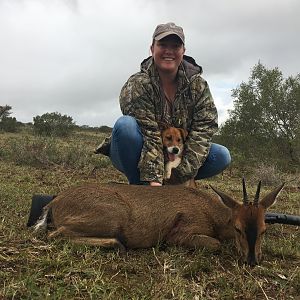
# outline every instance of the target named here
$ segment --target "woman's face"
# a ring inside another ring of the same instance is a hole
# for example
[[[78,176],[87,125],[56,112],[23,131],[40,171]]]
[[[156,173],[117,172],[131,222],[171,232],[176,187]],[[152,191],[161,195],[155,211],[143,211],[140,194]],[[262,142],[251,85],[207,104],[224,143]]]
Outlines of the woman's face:
[[[156,66],[161,73],[172,74],[176,74],[179,66],[183,58],[184,52],[185,54],[185,49],[183,44],[179,38],[175,35],[170,35],[158,41],[154,41],[154,43],[151,47],[152,56],[153,56]]]

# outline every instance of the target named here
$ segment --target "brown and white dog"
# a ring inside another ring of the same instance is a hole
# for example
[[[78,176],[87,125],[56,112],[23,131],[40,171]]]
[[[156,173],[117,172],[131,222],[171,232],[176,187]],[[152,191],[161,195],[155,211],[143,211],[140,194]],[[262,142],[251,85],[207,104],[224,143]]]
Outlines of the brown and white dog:
[[[172,168],[176,168],[180,163],[182,158],[184,147],[184,143],[188,134],[188,133],[185,129],[172,127],[168,127],[163,129],[161,133],[162,137],[162,141],[164,149],[165,161],[165,168],[164,181],[168,180],[171,176]],[[186,186],[196,187],[194,179],[192,179],[183,184]]]

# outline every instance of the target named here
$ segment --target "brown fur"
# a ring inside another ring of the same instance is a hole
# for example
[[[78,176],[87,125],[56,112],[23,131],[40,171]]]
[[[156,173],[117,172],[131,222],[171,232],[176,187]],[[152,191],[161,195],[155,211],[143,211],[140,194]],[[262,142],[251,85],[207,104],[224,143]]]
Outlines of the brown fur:
[[[45,208],[45,213],[51,210],[53,231],[48,236],[53,237],[68,237],[75,242],[106,247],[114,247],[123,250],[127,248],[146,248],[155,246],[161,242],[171,245],[179,245],[191,248],[207,247],[217,250],[222,240],[236,237],[239,251],[245,247],[241,245],[240,233],[235,232],[234,227],[243,232],[249,223],[254,222],[259,228],[259,232],[265,231],[264,214],[267,205],[274,201],[282,186],[265,197],[257,207],[247,207],[237,202],[222,192],[215,190],[220,196],[223,201],[195,189],[178,186],[168,186],[157,187],[121,184],[88,184],[70,188],[62,192]],[[248,250],[241,253],[247,261]],[[257,261],[261,255],[259,243],[258,252]]]
[[[165,147],[174,146],[178,146],[179,148],[183,148],[184,143],[188,133],[187,132],[187,131],[181,128],[170,127],[165,129],[163,129],[161,134],[162,136],[162,140],[163,144]]]

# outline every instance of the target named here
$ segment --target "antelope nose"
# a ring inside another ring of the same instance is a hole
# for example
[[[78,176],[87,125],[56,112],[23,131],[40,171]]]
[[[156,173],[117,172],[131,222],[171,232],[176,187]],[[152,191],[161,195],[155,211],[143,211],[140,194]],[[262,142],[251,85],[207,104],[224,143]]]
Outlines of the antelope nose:
[[[179,150],[179,148],[175,147],[174,147],[172,151],[174,154],[178,154]]]

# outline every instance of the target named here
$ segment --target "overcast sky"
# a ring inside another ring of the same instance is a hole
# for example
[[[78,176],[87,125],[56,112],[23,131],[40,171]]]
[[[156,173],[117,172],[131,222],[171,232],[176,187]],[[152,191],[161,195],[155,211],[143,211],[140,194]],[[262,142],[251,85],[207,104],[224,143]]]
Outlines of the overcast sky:
[[[58,112],[72,117],[76,124],[93,126],[112,125],[121,114],[118,100],[120,89],[130,75],[138,71],[142,60],[149,55],[152,34],[157,24],[172,21],[183,27],[186,37],[186,54],[192,56],[204,70],[203,77],[208,81],[218,109],[220,123],[227,118],[227,110],[232,107],[231,90],[249,78],[251,68],[260,61],[268,68],[279,67],[285,77],[300,73],[300,0],[294,0],[171,0],[29,0],[0,0],[0,105],[12,105],[12,116],[23,122],[32,122],[34,116],[50,112]]]

